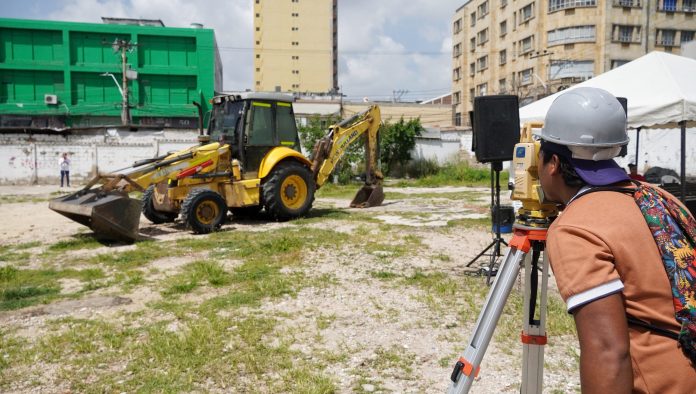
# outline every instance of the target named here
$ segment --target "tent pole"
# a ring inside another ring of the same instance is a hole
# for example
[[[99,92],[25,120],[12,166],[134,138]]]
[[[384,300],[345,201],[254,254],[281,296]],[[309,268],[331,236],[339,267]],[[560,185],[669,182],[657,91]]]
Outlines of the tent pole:
[[[685,160],[686,154],[686,121],[682,121],[678,123],[681,127],[681,189],[680,198],[683,204],[685,203],[686,193],[686,181],[685,176],[686,158]]]
[[[638,127],[636,130],[636,150],[634,163],[637,168],[640,162],[639,159],[639,151],[640,135],[641,127]]]

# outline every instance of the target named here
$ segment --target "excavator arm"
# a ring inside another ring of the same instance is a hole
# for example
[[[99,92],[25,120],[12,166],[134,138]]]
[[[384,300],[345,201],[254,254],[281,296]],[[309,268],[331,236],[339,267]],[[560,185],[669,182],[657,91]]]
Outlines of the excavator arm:
[[[312,158],[312,172],[318,189],[323,185],[334,170],[337,164],[345,154],[348,147],[365,133],[365,154],[366,176],[365,183],[351,203],[351,207],[358,207],[362,208],[380,205],[384,199],[382,184],[383,176],[379,168],[379,129],[381,120],[379,106],[373,105],[366,110],[330,127],[326,136],[317,141],[313,149]]]

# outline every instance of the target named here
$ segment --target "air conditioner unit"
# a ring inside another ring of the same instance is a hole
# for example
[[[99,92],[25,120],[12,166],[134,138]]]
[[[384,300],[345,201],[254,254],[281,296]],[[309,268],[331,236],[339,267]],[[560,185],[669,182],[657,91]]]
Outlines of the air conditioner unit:
[[[44,102],[45,104],[54,105],[58,104],[58,99],[57,95],[51,94],[45,94],[44,97]]]

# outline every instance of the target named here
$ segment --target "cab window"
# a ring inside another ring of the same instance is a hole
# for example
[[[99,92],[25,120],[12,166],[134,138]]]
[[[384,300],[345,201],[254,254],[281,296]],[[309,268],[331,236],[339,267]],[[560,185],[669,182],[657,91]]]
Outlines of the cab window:
[[[289,147],[299,151],[300,148],[298,135],[295,120],[294,120],[292,104],[283,102],[276,102],[276,108],[277,130],[280,145]]]
[[[251,118],[247,135],[248,139],[246,144],[251,145],[259,145],[270,146],[274,145],[273,134],[273,117],[272,106],[270,103],[258,102],[253,102]]]

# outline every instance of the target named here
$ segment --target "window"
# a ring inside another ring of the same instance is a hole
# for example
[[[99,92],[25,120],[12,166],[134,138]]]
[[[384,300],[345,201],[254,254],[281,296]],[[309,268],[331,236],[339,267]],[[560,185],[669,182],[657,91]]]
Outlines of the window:
[[[293,55],[292,58],[292,60],[299,60],[299,56]]]
[[[523,23],[533,18],[534,17],[533,10],[534,6],[534,2],[531,3],[525,6],[520,9],[520,23]]]
[[[291,16],[294,17],[299,17],[299,13],[292,13]]]
[[[483,96],[487,94],[487,83],[484,83],[477,85],[476,89],[477,93],[477,96]]]
[[[506,50],[501,50],[499,53],[499,65],[503,65],[506,64],[507,60],[507,55]]]
[[[256,70],[255,68],[256,72],[260,72],[260,68],[256,68]]]
[[[488,40],[488,28],[486,28],[477,33],[477,41],[478,45],[482,45],[486,43]]]
[[[657,36],[656,40],[657,40],[656,44],[663,46],[674,46],[675,42],[676,30],[657,29]]]
[[[505,20],[501,22],[499,26],[500,36],[502,36],[506,35],[507,31],[507,21]]]
[[[675,0],[658,0],[658,10],[661,11],[672,12],[676,11],[677,7],[676,6],[677,1]]]
[[[680,39],[680,43],[683,43],[693,41],[694,39],[695,32],[693,31],[688,31],[685,30],[681,31]]]
[[[501,8],[505,8],[503,7],[507,6],[508,1],[506,0],[501,0]]]
[[[470,63],[470,68],[469,75],[472,76],[475,74],[475,63],[471,62],[473,63]]]
[[[527,37],[519,41],[519,51],[520,55],[529,52],[533,49],[533,35],[528,37]]]
[[[260,45],[260,41],[257,40],[256,43],[256,45]]]
[[[461,100],[461,93],[459,92],[454,92],[453,97],[453,103],[455,104],[459,104]]]
[[[455,34],[459,33],[462,29],[462,19],[460,18],[455,21],[453,25],[453,33]]]
[[[489,11],[488,5],[488,1],[486,0],[477,7],[477,11],[478,19],[481,19],[487,15]]]
[[[453,80],[456,81],[460,80],[461,78],[461,69],[462,68],[458,67],[453,70]]]
[[[637,7],[635,8],[641,7],[641,1],[639,0],[614,0],[613,3],[614,6],[625,7]]]
[[[482,71],[488,68],[488,56],[486,55],[483,56],[477,59],[476,63],[476,67],[477,71]]]
[[[548,11],[551,12],[567,9],[581,7],[592,7],[596,6],[596,0],[549,0],[549,7]]]
[[[611,60],[611,69],[613,69],[630,62],[630,60]]]
[[[469,102],[473,104],[475,93],[475,91],[472,87],[469,91]]]
[[[456,112],[454,115],[454,125],[456,126],[460,126],[462,125],[461,120],[461,114],[460,112]]]
[[[295,120],[294,120],[292,104],[284,102],[276,102],[276,114],[277,132],[280,145],[290,147],[298,151],[300,150],[300,146],[297,131]],[[298,85],[293,85],[294,89],[300,86]]]
[[[260,54],[256,54],[256,59],[260,59]]]
[[[549,80],[556,80],[566,78],[578,78],[584,80],[594,77],[594,60],[566,60],[564,61],[552,61],[549,70]]]
[[[474,37],[473,36],[470,40],[470,51],[473,52],[475,51],[476,42],[476,38]]]
[[[594,42],[595,40],[596,30],[594,25],[587,25],[583,26],[575,26],[553,30],[549,31],[547,37],[547,45],[549,46],[580,42]]]
[[[292,74],[299,74],[299,70],[292,70]]]
[[[504,94],[507,93],[507,88],[506,79],[504,78],[498,81],[499,88],[499,92],[500,94]]]
[[[272,106],[270,103],[262,102],[253,102],[252,107],[251,122],[247,129],[248,145],[259,145],[270,146],[275,145],[273,139],[273,121]]]
[[[475,26],[476,20],[476,14],[475,12],[470,14],[470,26]]]
[[[291,31],[298,31],[299,29],[299,27],[293,27],[292,26]]]
[[[624,43],[639,43],[641,38],[640,33],[640,26],[622,25],[613,25],[612,32],[612,41]]]
[[[255,29],[257,32],[260,31],[260,27],[256,27],[256,29]]]
[[[260,17],[260,13],[256,13],[255,16],[255,17],[259,18],[257,17]]]
[[[529,68],[522,71],[518,73],[518,78],[520,85],[521,86],[531,84],[532,80],[533,72],[533,68]]]
[[[455,45],[454,44],[453,51],[453,57],[457,57],[461,55],[461,44],[459,43]]]
[[[696,0],[683,0],[682,10],[685,12],[696,12]]]
[[[292,44],[294,46],[298,46],[299,44],[299,42],[293,41]]]

